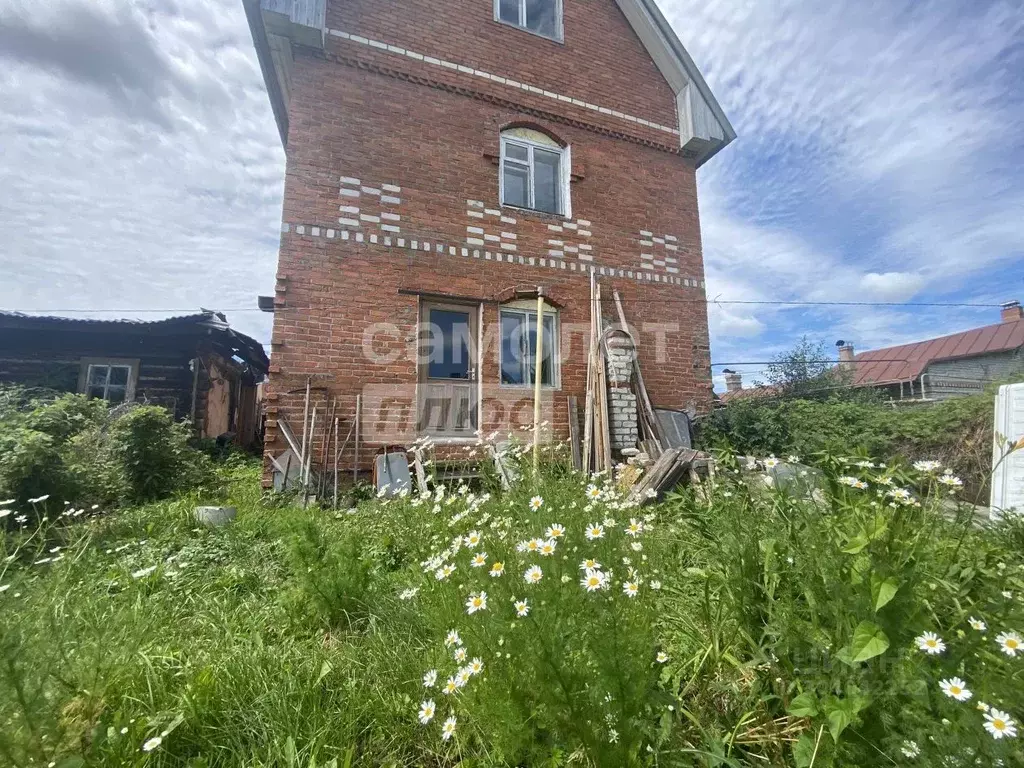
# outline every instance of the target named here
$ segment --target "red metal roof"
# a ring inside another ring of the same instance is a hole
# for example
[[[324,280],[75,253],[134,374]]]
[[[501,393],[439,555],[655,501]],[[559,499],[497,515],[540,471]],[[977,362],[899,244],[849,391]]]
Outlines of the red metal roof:
[[[1011,322],[1004,322],[934,339],[859,353],[855,357],[853,386],[871,386],[911,380],[920,376],[931,362],[1012,350],[1024,347],[1024,319]]]

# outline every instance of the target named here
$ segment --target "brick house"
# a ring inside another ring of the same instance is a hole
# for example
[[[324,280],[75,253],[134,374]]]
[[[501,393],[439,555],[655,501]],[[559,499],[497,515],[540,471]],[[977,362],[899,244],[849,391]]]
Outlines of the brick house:
[[[616,289],[637,337],[646,386],[656,407],[707,410],[713,400],[695,171],[736,136],[701,74],[652,0],[243,0],[287,159],[268,400],[267,453],[282,452],[278,420],[300,428],[307,378],[322,415],[334,400],[343,425],[353,420],[356,396],[362,394],[361,465],[368,466],[373,449],[429,435],[439,443],[470,443],[475,433],[531,423],[538,290],[545,296],[543,374],[545,418],[559,437],[568,434],[567,397],[585,391],[591,274],[603,286],[606,323],[617,319],[610,295]],[[352,444],[341,461],[352,466]]]

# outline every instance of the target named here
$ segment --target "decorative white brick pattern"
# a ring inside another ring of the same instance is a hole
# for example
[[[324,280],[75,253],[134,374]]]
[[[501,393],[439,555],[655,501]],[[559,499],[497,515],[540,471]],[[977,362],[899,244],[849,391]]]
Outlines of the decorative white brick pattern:
[[[339,211],[342,215],[337,222],[343,226],[356,228],[379,224],[382,231],[398,233],[401,229],[396,225],[401,219],[400,215],[391,211],[380,210],[385,206],[397,207],[402,201],[399,197],[383,194],[383,192],[400,193],[401,187],[394,184],[382,184],[378,187],[363,183],[359,178],[342,176],[339,181],[339,196],[345,199],[345,204],[339,206]],[[367,207],[349,204],[357,200],[363,202],[364,198],[369,202]],[[377,234],[371,234],[370,242],[377,245]],[[362,243],[362,235],[356,241]],[[385,225],[383,221],[392,222]]]
[[[385,51],[432,65],[449,69],[517,89],[540,95],[553,100],[574,105],[600,114],[613,116],[622,120],[654,129],[679,137],[679,128],[667,126],[632,115],[543,89],[460,64],[432,57],[336,29],[326,29],[327,33],[334,37]]]
[[[502,215],[500,210],[488,208],[483,201],[473,200],[467,200],[467,217],[469,221],[466,228],[467,232],[466,244],[474,246],[484,245],[498,248],[507,252],[514,252],[518,250],[517,242],[518,235],[507,227],[516,224],[516,219]]]
[[[650,273],[663,273],[668,276],[674,276],[679,274],[678,258],[678,237],[671,235],[658,235],[641,229],[639,238],[640,252],[640,268]]]

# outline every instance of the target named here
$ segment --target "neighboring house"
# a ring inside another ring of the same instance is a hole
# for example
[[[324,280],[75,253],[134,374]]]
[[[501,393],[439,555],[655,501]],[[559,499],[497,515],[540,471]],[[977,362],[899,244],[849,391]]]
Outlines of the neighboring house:
[[[713,402],[695,171],[736,136],[696,66],[652,0],[243,0],[287,159],[268,402],[268,453],[280,455],[285,447],[277,419],[301,431],[307,380],[321,420],[336,400],[344,434],[362,394],[363,467],[376,447],[429,436],[439,443],[471,443],[475,434],[531,421],[536,349],[536,297],[539,288],[545,297],[542,370],[545,414],[558,437],[568,436],[567,395],[583,396],[586,386],[591,274],[601,283],[606,321],[617,319],[612,290],[620,292],[627,319],[638,328],[640,362],[651,399],[656,407],[707,411]],[[350,467],[354,440],[341,460]]]
[[[854,354],[851,344],[839,347],[840,367],[849,369],[853,387],[871,387],[883,390],[894,400],[940,400],[980,393],[989,385],[1017,377],[1024,377],[1024,311],[1018,301],[1003,304],[1000,323],[933,339]]]
[[[779,388],[767,385],[759,385],[748,388],[743,388],[742,373],[724,368],[723,372],[727,392],[715,394],[719,404],[726,405],[739,399],[771,397],[779,393]]]
[[[258,390],[270,364],[260,343],[231,329],[223,314],[205,310],[197,314],[155,321],[71,319],[0,312],[0,381],[73,393],[77,392],[108,401],[112,405],[133,401],[162,405],[172,411],[177,419],[191,418],[200,436],[215,438],[231,432],[238,443],[248,447],[258,441],[262,421]]]

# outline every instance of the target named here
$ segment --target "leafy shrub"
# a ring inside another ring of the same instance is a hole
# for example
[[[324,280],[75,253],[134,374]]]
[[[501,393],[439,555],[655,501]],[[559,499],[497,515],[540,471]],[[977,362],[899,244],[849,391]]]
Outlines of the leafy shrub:
[[[965,497],[982,504],[987,496],[987,478],[991,466],[992,436],[992,402],[989,396],[982,395],[923,405],[895,408],[870,398],[833,397],[823,400],[780,398],[743,398],[715,411],[699,424],[698,445],[707,451],[727,446],[742,454],[810,457],[822,453],[847,455],[858,452],[886,460],[902,459],[910,462],[924,455],[939,460],[959,474],[966,482]]]
[[[65,486],[66,475],[62,463],[59,442],[49,434],[18,426],[7,429],[0,429],[0,496],[9,496],[21,501],[60,492]]]
[[[0,415],[0,496],[10,496],[23,503],[30,498],[46,496],[84,503],[112,504],[150,501],[210,481],[209,460],[192,447],[189,425],[175,422],[167,411],[155,406],[139,406],[108,411],[105,402],[78,395],[62,395],[46,401],[25,398],[16,392],[7,392],[9,406]]]

